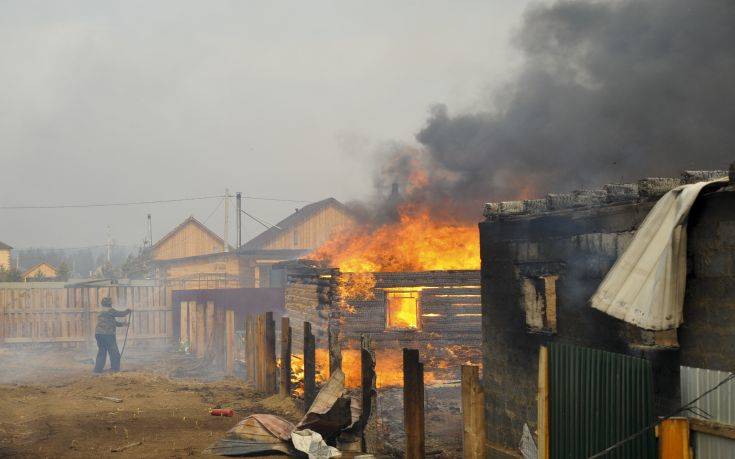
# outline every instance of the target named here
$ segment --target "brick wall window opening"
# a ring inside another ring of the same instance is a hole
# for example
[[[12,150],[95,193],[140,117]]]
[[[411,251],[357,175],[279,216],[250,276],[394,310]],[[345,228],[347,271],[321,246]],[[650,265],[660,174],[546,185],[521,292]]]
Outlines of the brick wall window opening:
[[[419,291],[396,291],[386,293],[386,328],[393,329],[419,329]]]
[[[554,275],[536,277],[525,277],[521,278],[522,297],[523,306],[525,313],[526,325],[529,332],[546,333],[556,333],[557,321],[556,284],[558,276]]]

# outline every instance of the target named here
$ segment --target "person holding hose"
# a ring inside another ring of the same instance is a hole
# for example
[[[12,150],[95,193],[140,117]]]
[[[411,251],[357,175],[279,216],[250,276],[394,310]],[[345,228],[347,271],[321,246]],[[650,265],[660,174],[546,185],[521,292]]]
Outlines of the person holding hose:
[[[101,304],[103,311],[99,314],[95,331],[95,336],[98,348],[94,371],[96,373],[101,373],[106,363],[106,356],[109,352],[112,372],[116,372],[120,370],[120,354],[116,340],[116,328],[127,325],[129,322],[120,322],[115,319],[118,317],[124,317],[131,313],[130,309],[120,311],[113,308],[111,298],[106,297],[101,300]]]

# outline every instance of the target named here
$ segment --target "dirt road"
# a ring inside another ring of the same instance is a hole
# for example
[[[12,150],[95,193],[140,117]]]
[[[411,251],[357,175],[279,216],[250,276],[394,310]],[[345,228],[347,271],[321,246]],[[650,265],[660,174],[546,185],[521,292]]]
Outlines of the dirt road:
[[[172,372],[172,367],[141,362],[126,365],[138,369],[114,374],[92,375],[89,361],[75,353],[39,352],[20,354],[4,351],[0,356],[0,422],[0,457],[39,458],[85,458],[89,457],[140,458],[184,457],[197,455],[246,415],[256,412],[271,412],[295,422],[301,415],[292,401],[256,394],[240,380],[233,378],[206,383],[195,379],[172,379],[166,375]],[[237,411],[235,417],[212,417],[207,410],[214,407],[232,407]],[[177,363],[177,356],[172,354],[164,361]],[[120,403],[98,397],[122,398]],[[128,447],[119,453],[112,450]]]

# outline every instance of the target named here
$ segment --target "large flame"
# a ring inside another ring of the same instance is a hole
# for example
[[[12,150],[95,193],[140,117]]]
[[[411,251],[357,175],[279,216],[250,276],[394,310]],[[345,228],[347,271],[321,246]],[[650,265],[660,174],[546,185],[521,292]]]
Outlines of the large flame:
[[[381,225],[376,228],[356,225],[344,229],[310,255],[310,259],[323,260],[345,272],[361,273],[467,269],[480,269],[479,239],[477,226],[444,219],[433,219],[427,209],[416,209],[410,206],[401,206],[399,210],[399,220]]]

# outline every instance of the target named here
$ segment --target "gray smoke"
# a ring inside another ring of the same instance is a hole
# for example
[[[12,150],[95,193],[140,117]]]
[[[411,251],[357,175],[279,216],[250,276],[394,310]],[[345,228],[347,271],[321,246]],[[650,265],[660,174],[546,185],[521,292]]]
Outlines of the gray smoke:
[[[421,194],[447,197],[477,216],[478,203],[547,193],[643,177],[677,175],[683,168],[725,168],[735,157],[735,0],[629,0],[603,2],[561,1],[549,6],[536,6],[527,11],[514,43],[525,57],[516,79],[492,97],[483,112],[451,114],[444,105],[434,106],[425,127],[416,135],[429,157],[431,175],[440,170],[444,175]]]

